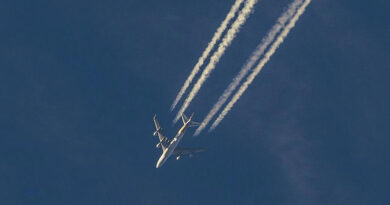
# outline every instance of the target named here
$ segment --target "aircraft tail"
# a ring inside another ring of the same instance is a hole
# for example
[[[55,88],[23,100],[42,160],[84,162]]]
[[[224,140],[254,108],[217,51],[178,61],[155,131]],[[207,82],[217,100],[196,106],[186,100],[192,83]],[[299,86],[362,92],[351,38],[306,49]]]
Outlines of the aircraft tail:
[[[201,124],[200,123],[193,121],[192,122],[192,118],[194,114],[193,112],[189,118],[188,118],[183,112],[182,117],[183,124],[189,123],[189,126],[187,127],[197,127]]]

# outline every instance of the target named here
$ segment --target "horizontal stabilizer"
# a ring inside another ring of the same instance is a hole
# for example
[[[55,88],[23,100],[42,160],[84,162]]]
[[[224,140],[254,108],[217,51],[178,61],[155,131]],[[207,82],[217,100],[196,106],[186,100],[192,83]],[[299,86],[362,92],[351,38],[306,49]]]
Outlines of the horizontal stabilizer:
[[[182,120],[183,124],[187,123],[188,119],[188,117],[183,113],[181,117],[182,117]]]
[[[192,118],[194,114],[193,112],[189,118],[183,113],[182,116],[182,120],[183,124],[185,124],[189,122],[189,127],[195,127],[200,125],[201,124],[197,122],[193,122],[192,119]]]
[[[196,127],[200,126],[200,123],[198,122],[192,121],[189,123],[189,127]]]

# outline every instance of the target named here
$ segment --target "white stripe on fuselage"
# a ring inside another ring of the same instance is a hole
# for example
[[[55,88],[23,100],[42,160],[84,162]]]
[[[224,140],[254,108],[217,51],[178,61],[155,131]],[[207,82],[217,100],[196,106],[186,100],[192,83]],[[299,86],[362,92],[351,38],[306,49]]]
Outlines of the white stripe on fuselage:
[[[158,168],[162,166],[165,162],[172,154],[175,149],[183,137],[188,126],[189,122],[188,122],[184,124],[178,132],[176,136],[172,139],[169,145],[163,152],[156,165],[156,168]]]

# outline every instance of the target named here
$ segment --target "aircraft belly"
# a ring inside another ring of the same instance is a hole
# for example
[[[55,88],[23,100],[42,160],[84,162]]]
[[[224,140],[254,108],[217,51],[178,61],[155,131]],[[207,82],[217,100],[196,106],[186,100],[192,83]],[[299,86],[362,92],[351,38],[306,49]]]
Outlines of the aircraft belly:
[[[158,168],[162,166],[165,162],[167,158],[164,152],[159,159],[156,165],[156,168]]]
[[[184,126],[183,128],[179,130],[178,134],[174,137],[170,143],[164,151],[160,158],[159,159],[156,165],[156,168],[158,168],[162,166],[166,161],[174,152],[174,151],[183,137],[186,131],[187,126]]]

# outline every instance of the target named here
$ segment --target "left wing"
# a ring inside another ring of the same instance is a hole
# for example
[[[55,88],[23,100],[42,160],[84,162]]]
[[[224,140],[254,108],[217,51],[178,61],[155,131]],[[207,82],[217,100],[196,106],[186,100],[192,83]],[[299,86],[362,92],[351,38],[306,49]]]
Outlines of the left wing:
[[[162,129],[157,119],[156,115],[155,114],[154,118],[153,118],[156,129],[156,130],[153,135],[156,135],[157,134],[159,138],[159,142],[156,146],[157,148],[161,145],[163,151],[168,147],[170,142],[168,138],[164,136],[161,132]]]

